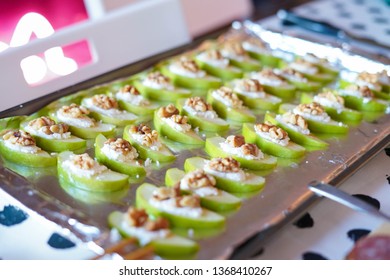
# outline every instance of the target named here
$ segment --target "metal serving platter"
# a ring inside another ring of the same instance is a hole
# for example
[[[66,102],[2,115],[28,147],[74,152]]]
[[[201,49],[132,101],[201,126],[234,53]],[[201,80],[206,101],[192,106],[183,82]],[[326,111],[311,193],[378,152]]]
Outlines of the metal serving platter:
[[[390,142],[390,115],[386,114],[370,122],[364,121],[358,126],[350,127],[350,133],[344,137],[333,136],[327,139],[331,146],[326,150],[309,152],[300,162],[291,162],[277,168],[266,176],[266,185],[263,191],[245,199],[241,207],[238,211],[227,216],[226,228],[222,231],[199,240],[200,248],[197,258],[208,259],[250,258],[249,249],[257,239],[264,240],[282,225],[293,218],[315,200],[315,195],[306,187],[311,181],[316,180],[336,185],[344,180]],[[85,242],[92,242],[104,248],[113,243],[107,223],[107,215],[114,210],[126,210],[128,206],[133,204],[135,191],[139,183],[132,184],[128,192],[117,193],[106,196],[91,194],[75,189],[63,189],[58,182],[55,171],[25,178],[10,170],[4,162],[0,162],[0,187],[33,210],[69,230],[69,235],[78,237]],[[276,52],[288,58],[295,54],[313,53],[319,56],[325,56],[346,70],[355,71],[371,70],[376,71],[384,69],[390,70],[388,65],[333,46],[324,45],[265,30],[253,22],[234,23],[232,27],[225,35],[242,33],[258,36],[269,43]],[[166,58],[192,49],[196,46],[192,44],[150,58],[104,75],[33,101],[20,107],[0,113],[0,117],[31,114],[59,97],[98,86],[117,82],[152,66]],[[150,182],[157,185],[164,185],[165,172],[168,168],[177,167],[183,170],[183,163],[186,158],[194,156],[207,156],[202,149],[189,149],[171,143],[177,155],[177,161],[165,166],[148,166],[149,172],[144,182]],[[258,120],[262,122],[263,114],[258,114]],[[231,134],[240,130],[232,130]]]

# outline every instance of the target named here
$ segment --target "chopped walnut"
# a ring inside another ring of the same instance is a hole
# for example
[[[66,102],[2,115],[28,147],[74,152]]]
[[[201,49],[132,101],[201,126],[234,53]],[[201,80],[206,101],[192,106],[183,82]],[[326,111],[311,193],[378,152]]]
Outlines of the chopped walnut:
[[[313,115],[320,115],[324,113],[325,111],[323,107],[318,103],[316,102],[311,102],[313,103],[305,104],[300,104],[297,106],[298,110],[304,113],[307,113]]]
[[[251,143],[247,143],[243,145],[242,144],[241,148],[244,155],[248,155],[257,156],[259,155],[259,150],[257,146],[257,145]]]
[[[225,99],[230,103],[233,108],[239,108],[243,106],[243,102],[242,100],[238,98],[237,94],[236,94],[228,87],[222,86],[224,87],[222,87],[215,91],[218,95]]]
[[[61,123],[60,124],[56,124],[49,126],[45,126],[42,128],[42,132],[48,135],[51,135],[55,133],[59,134],[63,134],[69,132],[69,127],[67,124]]]
[[[233,147],[240,147],[245,144],[245,138],[243,136],[239,135],[231,135],[226,138],[226,143],[230,144]]]
[[[166,219],[162,217],[159,217],[155,220],[150,220],[150,219],[145,223],[144,228],[149,231],[156,231],[166,229],[170,228],[169,227],[169,221]]]
[[[179,198],[177,202],[178,205],[176,206],[181,207],[186,207],[195,208],[200,207],[200,199],[198,196],[192,195],[185,195]]]
[[[155,190],[153,194],[153,197],[158,200],[160,201],[165,200],[172,198],[176,198],[180,197],[180,187],[178,186],[176,186],[172,188],[165,187],[161,187]]]
[[[303,58],[299,57],[301,58],[297,58],[295,61],[295,63],[296,63],[309,67],[316,67],[313,63],[308,61]]]
[[[98,94],[100,95],[94,95],[92,98],[92,102],[94,105],[99,107],[105,110],[113,109],[117,109],[118,108],[118,104],[116,100],[113,98],[107,95],[103,94]]]
[[[179,114],[179,110],[172,104],[170,104],[164,107],[160,107],[158,111],[158,115],[161,117],[166,118],[168,118],[174,115],[178,115]]]
[[[131,85],[126,85],[119,90],[123,93],[130,93],[132,95],[140,95],[140,93],[137,89],[137,88]]]
[[[228,53],[233,54],[237,56],[244,56],[246,55],[246,51],[245,50],[240,42],[229,42],[224,44],[223,49],[225,51]]]
[[[300,79],[305,79],[304,75],[301,73],[289,67],[282,70],[282,72],[283,74],[296,77]]]
[[[130,132],[133,133],[144,135],[142,142],[142,145],[149,147],[158,141],[158,132],[155,130],[153,130],[149,127],[143,124],[139,124],[141,125],[131,127]]]
[[[209,49],[211,50],[207,50],[206,53],[207,58],[208,58],[212,60],[220,60],[224,59],[224,58],[219,50],[213,49]]]
[[[55,125],[55,121],[50,118],[43,116],[44,117],[40,117],[29,122],[28,125],[29,126],[36,130],[40,129],[42,127],[46,126],[50,126]]]
[[[235,173],[241,171],[239,162],[234,159],[230,157],[225,157],[227,158],[214,158],[210,160],[209,165],[210,168],[216,171],[228,173],[229,172]]]
[[[292,113],[293,112],[288,112],[284,114],[283,114],[282,118],[286,123],[290,123],[294,125],[296,125],[302,128],[303,129],[307,129],[308,127],[308,125],[306,121],[301,115]]]
[[[78,155],[74,155],[72,159],[72,163],[76,166],[81,169],[88,170],[93,168],[95,163],[93,158],[91,157],[86,153]]]
[[[265,68],[259,72],[260,74],[266,78],[268,78],[274,80],[285,81],[285,79],[281,76],[277,74],[272,70],[274,69],[269,68]]]
[[[157,84],[164,85],[170,84],[171,83],[170,78],[166,76],[159,72],[152,72],[148,74],[147,79]]]
[[[3,139],[9,141],[10,143],[19,145],[24,146],[34,146],[37,144],[36,143],[33,137],[27,132],[20,130],[16,131],[9,131],[3,135]]]
[[[199,72],[200,70],[199,66],[197,65],[195,61],[186,57],[181,57],[180,62],[179,60],[179,65],[185,70],[190,72],[195,73]]]
[[[237,84],[239,88],[245,91],[250,92],[260,92],[264,91],[264,90],[262,86],[258,80],[254,79],[241,79],[243,80],[239,80]]]
[[[259,38],[250,37],[249,38],[245,40],[245,42],[263,49],[267,48],[267,46],[264,41],[257,39]]]
[[[132,150],[133,148],[131,144],[128,141],[121,138],[116,138],[118,139],[112,138],[110,138],[103,143],[106,144],[110,146],[110,148],[125,155],[129,154]]]
[[[359,89],[360,93],[361,91],[362,97],[370,98],[373,98],[374,96],[374,94],[370,88],[366,86],[363,86],[359,87]]]
[[[333,102],[336,102],[340,104],[344,105],[344,99],[342,97],[335,94],[330,91],[328,91],[320,93],[316,96],[325,98]]]
[[[187,116],[178,115],[174,115],[169,118],[175,122],[175,123],[180,124],[187,124],[188,120]]]
[[[130,128],[130,132],[132,133],[143,134],[147,134],[152,132],[152,129],[148,126],[141,123],[142,124],[136,125],[138,126],[133,126]]]
[[[188,98],[185,102],[185,105],[190,107],[196,111],[198,112],[202,112],[211,111],[212,109],[212,108],[211,104],[207,103],[203,98],[197,96],[195,97]]]
[[[256,124],[255,126],[255,130],[257,131],[264,132],[268,132],[270,136],[274,139],[279,140],[286,139],[288,136],[287,132],[283,130],[283,129],[268,122],[264,123]]]
[[[375,84],[379,82],[379,76],[377,74],[366,72],[365,71],[360,73],[359,74],[357,78],[366,82],[370,83]]]
[[[127,212],[129,220],[131,226],[138,227],[144,226],[148,219],[148,216],[145,210],[143,209],[137,209],[133,207],[130,207]]]
[[[79,118],[84,117],[84,116],[89,114],[90,112],[87,108],[78,105],[73,103],[74,104],[72,104],[68,106],[64,106],[59,109],[59,112],[64,115],[74,118]]]
[[[205,187],[213,187],[216,185],[216,181],[214,177],[206,173],[202,170],[197,170],[190,173],[186,176],[187,182],[188,185],[190,189],[193,189]]]

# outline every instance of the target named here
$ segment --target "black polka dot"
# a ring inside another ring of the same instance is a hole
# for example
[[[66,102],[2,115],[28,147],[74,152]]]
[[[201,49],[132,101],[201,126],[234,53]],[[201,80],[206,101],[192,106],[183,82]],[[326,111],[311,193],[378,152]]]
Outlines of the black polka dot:
[[[355,242],[359,240],[361,238],[367,236],[370,232],[370,230],[362,229],[353,229],[347,232],[347,236],[353,241]]]
[[[75,247],[75,243],[74,243],[68,239],[62,236],[57,233],[53,233],[50,237],[47,243],[50,246],[57,249],[66,249],[70,248]]]
[[[390,175],[387,175],[386,173],[386,178],[389,184],[390,184]]]
[[[388,23],[388,19],[387,18],[379,17],[377,18],[376,18],[373,20],[377,23],[382,24]]]
[[[264,252],[264,248],[260,248],[259,250],[252,254],[251,258],[253,258],[261,256]]]
[[[352,195],[368,203],[373,206],[379,210],[380,208],[380,202],[378,200],[367,195],[361,194],[356,194]]]
[[[385,148],[385,151],[386,155],[390,157],[390,147],[386,147],[388,148]],[[389,30],[388,28],[387,33],[390,34],[390,29]]]
[[[304,254],[303,252],[302,259],[305,260],[327,260],[327,258],[326,258],[320,254],[315,252],[305,252]]]
[[[352,28],[356,30],[365,30],[366,26],[364,24],[358,23],[353,23],[351,24],[351,28]]]
[[[314,221],[309,213],[306,213],[293,224],[299,228],[309,228],[313,227],[314,223]]]
[[[372,14],[379,14],[381,13],[381,9],[377,7],[369,7],[368,12]]]
[[[342,18],[351,18],[352,16],[352,14],[348,12],[340,12],[338,16]]]
[[[17,207],[15,206],[9,205],[4,207],[2,211],[0,211],[0,224],[1,224],[5,226],[11,226],[19,224],[26,220],[28,218],[28,214],[21,210]]]

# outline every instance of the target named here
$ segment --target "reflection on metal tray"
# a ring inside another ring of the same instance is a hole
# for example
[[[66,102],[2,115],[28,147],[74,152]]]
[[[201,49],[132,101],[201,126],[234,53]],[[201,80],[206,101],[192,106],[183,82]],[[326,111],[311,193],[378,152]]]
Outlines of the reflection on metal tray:
[[[270,233],[283,223],[294,217],[298,211],[313,201],[315,197],[306,187],[309,182],[316,180],[336,185],[346,178],[390,141],[390,115],[385,115],[373,122],[364,122],[357,127],[351,127],[348,135],[344,137],[332,137],[328,139],[330,146],[327,150],[310,152],[299,162],[292,162],[286,166],[278,166],[273,172],[266,176],[266,187],[262,192],[244,200],[240,210],[228,216],[226,228],[223,232],[207,232],[211,235],[198,241],[201,247],[198,258],[203,259],[228,259],[236,248],[258,233]],[[110,232],[107,225],[107,215],[114,210],[124,210],[134,202],[134,195],[138,184],[132,184],[129,191],[124,191],[103,196],[82,191],[73,188],[69,189],[61,188],[54,173],[47,173],[37,178],[26,175],[27,181],[15,175],[4,167],[14,168],[2,162],[0,172],[0,186],[6,191],[30,208],[71,231],[84,241],[94,241],[103,247],[110,246]],[[385,69],[385,65],[340,49],[322,45],[264,30],[254,23],[248,22],[244,25],[236,23],[230,32],[249,33],[270,42],[271,47],[282,51],[282,55],[301,54],[310,52],[321,56],[324,52],[328,58],[346,69],[357,71],[372,69],[374,71]],[[9,115],[30,114],[58,97],[122,78],[145,69],[160,60],[188,49],[188,46],[149,59],[75,86],[71,89],[65,89],[55,96],[51,95],[20,108],[6,112]],[[163,186],[166,169],[174,167],[183,168],[184,159],[197,155],[205,156],[203,149],[179,149],[176,162],[165,166],[150,166],[149,174],[144,181]],[[243,254],[242,258],[250,257]],[[361,64],[365,68],[359,68]],[[259,120],[264,116],[260,115]]]

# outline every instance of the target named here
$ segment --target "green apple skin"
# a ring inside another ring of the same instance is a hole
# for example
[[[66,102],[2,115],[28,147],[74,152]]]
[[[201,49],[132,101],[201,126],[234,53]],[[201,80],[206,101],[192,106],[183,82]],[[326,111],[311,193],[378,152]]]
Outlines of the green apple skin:
[[[11,116],[13,117],[8,117],[0,119],[0,131],[2,131],[8,129],[18,129],[20,125],[27,117],[28,116]]]
[[[319,90],[322,86],[322,84],[321,83],[308,80],[307,82],[297,81],[293,79],[287,79],[289,83],[295,86],[297,90],[308,92],[315,92]]]
[[[381,91],[375,90],[371,90],[376,98],[380,99],[389,100],[390,100],[390,94],[382,87]],[[341,79],[339,82],[339,87],[342,89],[344,89],[348,87],[349,86],[354,84],[353,82]]]
[[[129,125],[124,128],[123,134],[123,138],[131,143],[137,150],[140,158],[144,159],[145,160],[149,158],[150,159],[154,161],[163,162],[170,162],[175,160],[177,158],[176,157],[163,143],[161,148],[159,151],[155,151],[139,143],[133,138],[129,132],[131,130],[132,126],[133,125]]]
[[[174,234],[164,238],[153,239],[150,243],[154,250],[154,253],[165,259],[171,259],[182,258],[186,259],[192,256],[197,253],[199,249],[199,245],[194,241]],[[126,213],[115,211],[110,213],[108,217],[108,223],[111,228],[116,228],[122,236],[128,238],[132,236],[124,225],[126,222]]]
[[[241,205],[241,200],[234,196],[224,191],[220,191],[220,194],[215,196],[208,196],[200,197],[201,206],[212,211],[220,212],[229,211],[233,210],[234,211],[239,209]],[[177,168],[171,168],[166,171],[165,179],[165,183],[167,187],[172,187],[178,183],[185,176],[185,172]],[[188,194],[193,192],[186,190],[182,190],[182,194]]]
[[[280,64],[282,60],[281,58],[274,56],[270,54],[260,53],[252,51],[247,50],[248,53],[251,57],[260,61],[261,65],[265,66],[274,67],[278,67]]]
[[[307,135],[301,133],[293,129],[286,124],[279,121],[275,119],[275,114],[273,114],[269,112],[267,112],[264,119],[266,121],[272,122],[271,123],[280,127],[287,132],[291,140],[298,144],[302,145],[303,146],[313,146],[321,148],[326,148],[330,145],[328,143],[320,139],[311,133]]]
[[[384,100],[374,98],[366,102],[363,98],[355,96],[347,95],[340,93],[336,91],[336,94],[338,94],[343,97],[345,102],[345,106],[346,106],[355,110],[363,112],[379,112],[383,113],[386,112],[387,108],[388,108],[390,103]]]
[[[253,124],[245,123],[242,128],[242,134],[245,138],[246,142],[255,143],[262,151],[266,153],[277,157],[288,158],[298,158],[304,156],[306,152],[305,148],[291,141],[289,143],[287,146],[282,146],[275,143],[271,141],[264,139],[258,135],[255,131]]]
[[[219,68],[212,65],[206,62],[202,61],[198,59],[195,59],[200,68],[202,69],[213,76],[221,78],[223,80],[230,80],[240,78],[243,76],[243,72],[238,68],[230,66],[229,66],[225,68]]]
[[[225,226],[225,217],[221,216],[221,215],[206,209],[203,209],[204,213],[201,217],[189,217],[170,213],[161,210],[151,205],[149,201],[152,199],[154,190],[158,189],[156,186],[148,183],[144,183],[137,188],[136,193],[136,203],[137,207],[145,209],[149,215],[157,216],[161,216],[169,220],[170,224],[174,227],[184,228],[203,229],[221,228]]]
[[[256,120],[256,116],[246,107],[240,108],[232,108],[228,107],[220,101],[213,98],[212,93],[213,90],[210,90],[207,97],[207,100],[212,106],[219,116],[225,119],[238,122],[253,122]]]
[[[220,143],[225,142],[225,138],[218,136],[210,138],[207,138],[205,144],[205,149],[206,153],[212,157],[227,157],[231,156],[232,157],[239,162],[241,167],[253,170],[266,170],[275,168],[277,164],[277,158],[266,154],[264,154],[264,158],[259,160],[251,160],[235,155],[231,155],[224,151],[220,147]]]
[[[269,110],[273,111],[278,109],[278,108],[282,102],[283,101],[279,98],[268,94],[263,98],[257,98],[249,97],[245,95],[238,92],[235,92],[241,100],[243,100],[245,106],[256,109],[265,110]]]
[[[231,65],[235,66],[241,69],[246,72],[255,71],[257,71],[261,69],[261,64],[257,61],[249,57],[249,58],[242,60],[242,61],[234,59],[229,58]]]
[[[138,81],[134,81],[134,84],[139,91],[140,91],[143,96],[149,99],[161,101],[166,101],[173,102],[177,100],[177,99],[189,97],[191,96],[191,92],[189,90],[183,89],[165,90],[167,89],[156,89],[149,87],[145,86],[141,81],[137,80]]]
[[[338,121],[347,122],[359,123],[362,119],[364,115],[360,112],[349,108],[344,108],[343,110],[339,111],[334,108],[326,106],[323,106],[325,110],[331,118]],[[310,103],[313,101],[313,97],[309,94],[303,93],[301,96],[301,100],[300,98],[301,103]]]
[[[54,156],[52,156],[48,153],[46,151],[42,150],[35,154],[25,153],[18,151],[13,150],[6,146],[2,138],[0,141],[0,154],[7,160],[21,165],[33,167],[46,167],[55,166],[57,162],[57,158]]]
[[[230,126],[226,121],[220,118],[213,119],[209,119],[199,116],[192,115],[186,111],[183,107],[184,107],[185,101],[187,99],[179,99],[176,103],[176,107],[178,108],[182,115],[183,115],[187,116],[192,127],[197,127],[202,130],[205,131],[216,131],[214,132],[224,131],[228,130]]]
[[[221,177],[213,175],[216,180],[216,186],[220,189],[230,193],[248,193],[257,191],[262,190],[265,184],[265,179],[262,177],[251,173],[247,173],[248,177],[243,181],[235,181],[231,180]],[[184,168],[185,172],[189,172],[193,171],[197,169],[204,169],[205,159],[200,157],[193,157],[191,158],[187,158],[184,163]]]
[[[157,108],[158,107],[156,104],[142,105],[144,106],[139,105],[135,105],[129,102],[126,102],[122,100],[118,100],[119,107],[122,109],[137,115],[142,116],[152,116],[154,112]]]
[[[96,176],[88,177],[79,176],[70,172],[64,169],[62,165],[73,153],[71,152],[63,152],[58,155],[57,171],[58,169],[58,176],[64,180],[64,182],[68,183],[76,187],[86,190],[96,192],[108,192],[117,191],[125,188],[129,186],[128,180],[129,178],[127,175],[116,172],[109,169],[103,172]]]
[[[177,142],[185,144],[196,145],[204,145],[204,143],[203,139],[199,136],[192,130],[185,132],[181,132],[176,130],[164,122],[160,116],[159,118],[157,111],[156,111],[154,115],[154,125],[157,131],[163,136],[165,136],[174,141]]]
[[[120,173],[128,175],[131,177],[145,177],[146,173],[144,166],[136,163],[139,161],[135,160],[130,163],[126,163],[108,158],[101,150],[102,149],[107,138],[101,134],[96,137],[95,142],[95,156],[98,162],[105,165],[112,170]]]
[[[175,85],[181,86],[185,88],[196,89],[204,89],[217,88],[221,86],[222,86],[222,80],[219,78],[212,76],[207,76],[204,78],[192,78],[184,76],[179,75],[172,72],[166,67],[168,66],[162,66],[160,70],[163,74],[167,76],[173,81]]]
[[[284,100],[290,100],[294,98],[296,94],[296,88],[294,85],[288,84],[290,85],[279,86],[275,86],[265,85],[266,84],[262,85],[266,92],[278,97]]]
[[[311,81],[320,83],[321,84],[327,84],[335,80],[335,76],[331,74],[326,73],[322,73],[312,74],[302,73],[303,75],[304,76]]]
[[[344,134],[348,133],[349,129],[348,125],[344,124],[345,123],[335,121],[331,119],[331,121],[326,123],[312,120],[308,119],[306,119],[308,126],[309,130],[313,133],[332,134]],[[279,112],[283,114],[284,113],[288,111],[292,111],[296,106],[296,105],[285,103],[286,104],[282,104],[279,108]]]

